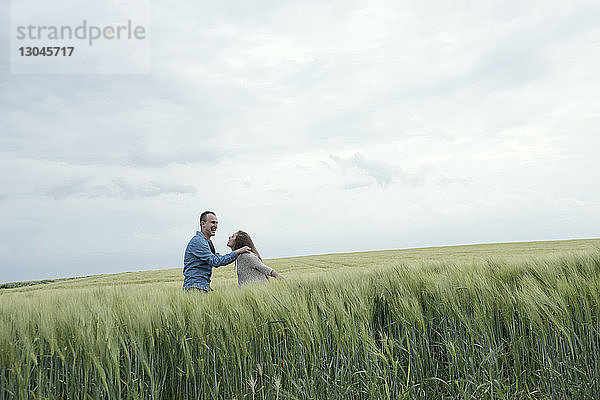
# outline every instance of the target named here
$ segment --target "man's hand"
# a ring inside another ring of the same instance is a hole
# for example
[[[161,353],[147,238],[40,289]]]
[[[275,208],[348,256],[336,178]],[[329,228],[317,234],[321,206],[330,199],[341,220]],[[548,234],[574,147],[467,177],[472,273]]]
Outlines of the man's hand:
[[[245,253],[250,252],[252,251],[250,247],[248,246],[243,246],[242,248],[235,250],[235,251],[239,257],[240,253],[241,254]]]

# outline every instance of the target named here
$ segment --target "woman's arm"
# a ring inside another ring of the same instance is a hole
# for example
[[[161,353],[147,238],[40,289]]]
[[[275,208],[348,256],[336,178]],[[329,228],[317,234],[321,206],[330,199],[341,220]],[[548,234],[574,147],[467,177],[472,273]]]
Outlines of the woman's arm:
[[[258,257],[253,254],[251,255],[253,256],[248,257],[250,266],[251,267],[261,272],[266,276],[269,277],[273,277],[283,279],[285,279],[282,275],[278,273],[273,269],[264,264]]]
[[[268,276],[274,277],[280,279],[287,279],[284,276],[278,273],[273,269],[272,268],[270,275]]]

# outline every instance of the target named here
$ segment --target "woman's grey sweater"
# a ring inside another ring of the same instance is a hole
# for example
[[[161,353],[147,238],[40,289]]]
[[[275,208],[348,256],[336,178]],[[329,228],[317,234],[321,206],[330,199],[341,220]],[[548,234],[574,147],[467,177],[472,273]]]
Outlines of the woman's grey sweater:
[[[272,268],[266,266],[254,253],[248,252],[250,253],[244,253],[238,256],[236,261],[238,281],[238,286],[251,282],[266,282],[267,278],[266,276],[271,274]]]

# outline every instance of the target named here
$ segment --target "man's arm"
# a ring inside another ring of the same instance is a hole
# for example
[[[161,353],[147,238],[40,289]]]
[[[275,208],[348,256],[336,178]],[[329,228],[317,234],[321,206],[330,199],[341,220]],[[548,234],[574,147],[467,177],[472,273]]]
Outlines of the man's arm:
[[[208,241],[200,239],[194,242],[191,250],[192,254],[201,261],[205,262],[212,267],[217,267],[229,264],[234,261],[237,257],[238,254],[235,250],[225,255],[213,254],[210,249]]]
[[[211,251],[207,240],[198,239],[198,240],[194,242],[192,248],[191,247],[192,254],[200,260],[205,262],[212,267],[217,267],[229,264],[235,260],[239,254],[245,253],[252,250],[247,246],[241,248],[231,252],[225,255],[213,254]]]

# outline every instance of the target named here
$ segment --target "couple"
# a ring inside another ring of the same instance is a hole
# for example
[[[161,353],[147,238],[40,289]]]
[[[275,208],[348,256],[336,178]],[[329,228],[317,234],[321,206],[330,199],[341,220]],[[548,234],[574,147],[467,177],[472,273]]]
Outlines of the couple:
[[[269,276],[279,278],[284,278],[274,270],[263,263],[261,258],[249,235],[245,232],[239,231],[230,236],[227,245],[233,251],[225,255],[216,254],[215,248],[210,238],[215,235],[218,225],[218,221],[215,213],[211,211],[204,211],[200,217],[200,229],[188,244],[185,252],[183,272],[184,276],[183,291],[191,291],[208,292],[210,288],[210,282],[213,268],[229,264],[236,259],[238,282],[238,286],[251,282],[266,282]]]

